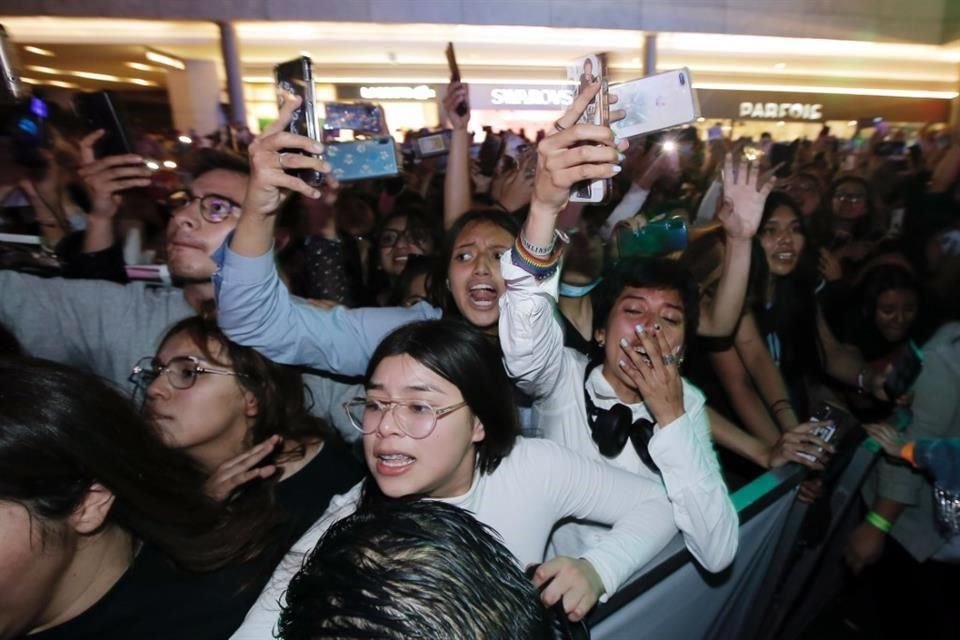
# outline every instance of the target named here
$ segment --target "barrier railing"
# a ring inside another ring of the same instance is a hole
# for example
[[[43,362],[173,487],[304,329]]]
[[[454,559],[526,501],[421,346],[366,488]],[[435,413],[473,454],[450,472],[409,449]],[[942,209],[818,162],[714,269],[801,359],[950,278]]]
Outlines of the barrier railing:
[[[830,507],[822,524],[822,540],[812,545],[803,534],[810,507],[795,500],[796,488],[807,474],[800,465],[789,465],[764,474],[731,496],[740,517],[740,543],[734,565],[720,574],[707,574],[693,559],[679,535],[646,567],[589,617],[592,637],[602,640],[623,640],[641,637],[659,639],[715,639],[788,638],[784,629],[800,629],[832,595],[828,585],[837,583],[837,572],[841,571],[842,538],[856,519],[859,488],[876,459],[876,453],[860,445],[841,469],[828,500]]]

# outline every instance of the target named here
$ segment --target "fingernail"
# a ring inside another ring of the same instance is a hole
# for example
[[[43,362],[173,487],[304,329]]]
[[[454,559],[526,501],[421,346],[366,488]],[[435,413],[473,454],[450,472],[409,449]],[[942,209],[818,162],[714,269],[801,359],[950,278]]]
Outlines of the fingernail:
[[[627,348],[629,344],[626,338],[621,338],[619,342],[620,346],[626,348]]]
[[[635,326],[635,330],[638,335],[644,335],[645,331],[645,329],[643,325],[639,324]]]
[[[614,174],[618,174],[622,171],[622,167],[619,165],[614,165],[612,169],[612,170]]]
[[[623,359],[619,359],[618,361],[618,365],[622,368],[626,368],[626,365]]]
[[[316,199],[320,198],[321,196],[321,192],[316,190],[313,190],[310,195],[311,198]]]
[[[323,144],[319,142],[315,142],[313,146],[313,150],[317,152],[323,152],[325,148]]]
[[[622,163],[626,158],[625,154],[619,151],[617,153],[618,158],[618,162]]]

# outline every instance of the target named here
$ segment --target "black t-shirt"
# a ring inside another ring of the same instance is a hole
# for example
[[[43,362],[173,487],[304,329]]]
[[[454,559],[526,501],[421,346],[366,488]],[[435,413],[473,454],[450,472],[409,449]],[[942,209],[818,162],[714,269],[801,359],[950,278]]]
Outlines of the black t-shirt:
[[[240,624],[272,572],[263,570],[262,563],[247,563],[204,574],[192,574],[176,570],[158,549],[145,544],[127,571],[107,594],[83,614],[56,627],[25,637],[30,640],[102,640],[110,638],[145,640],[175,639],[216,640],[228,638]],[[362,479],[364,474],[361,464],[344,446],[328,441],[319,453],[295,475],[276,485],[276,500],[286,515],[284,549],[288,548],[322,515],[333,496],[345,492]]]

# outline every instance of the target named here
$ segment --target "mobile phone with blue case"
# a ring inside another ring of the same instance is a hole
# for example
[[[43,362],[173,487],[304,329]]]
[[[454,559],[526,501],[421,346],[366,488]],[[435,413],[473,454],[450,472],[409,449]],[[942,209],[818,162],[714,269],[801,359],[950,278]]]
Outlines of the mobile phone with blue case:
[[[377,138],[340,142],[328,142],[325,149],[325,158],[331,167],[330,173],[340,182],[347,182],[375,178],[395,176],[399,174],[396,145],[392,137],[386,136]]]

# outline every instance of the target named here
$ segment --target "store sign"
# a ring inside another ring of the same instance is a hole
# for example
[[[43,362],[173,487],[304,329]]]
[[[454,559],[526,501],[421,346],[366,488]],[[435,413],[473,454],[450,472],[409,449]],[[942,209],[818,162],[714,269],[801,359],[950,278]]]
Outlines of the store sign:
[[[496,87],[490,90],[490,104],[499,106],[515,107],[519,106],[556,107],[565,107],[572,104],[574,96],[572,89],[557,88],[553,89],[519,88],[510,88]]]
[[[360,98],[367,100],[409,100],[422,101],[434,99],[437,95],[436,90],[426,85],[418,85],[416,86],[361,86],[359,90]]]
[[[564,109],[572,103],[574,98],[573,88],[560,85],[513,85],[469,84],[469,98],[472,110],[544,110],[551,111]]]
[[[744,118],[790,120],[819,120],[823,119],[822,110],[822,104],[817,104],[761,102],[744,101],[739,104],[739,117]]]

